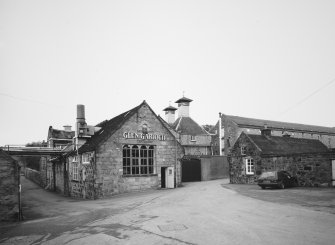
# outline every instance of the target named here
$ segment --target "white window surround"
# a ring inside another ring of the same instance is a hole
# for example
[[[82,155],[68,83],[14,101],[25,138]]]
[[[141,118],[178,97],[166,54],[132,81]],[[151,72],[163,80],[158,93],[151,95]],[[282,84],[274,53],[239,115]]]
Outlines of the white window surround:
[[[72,164],[72,179],[76,181],[80,180],[79,179],[79,170],[78,163],[74,162]]]
[[[254,175],[254,159],[250,158],[246,158],[245,160],[246,170],[246,174],[249,175]]]
[[[72,180],[79,181],[79,173],[78,158],[77,156],[74,156],[72,160]]]
[[[82,154],[82,163],[90,163],[90,155],[91,154],[86,153]]]

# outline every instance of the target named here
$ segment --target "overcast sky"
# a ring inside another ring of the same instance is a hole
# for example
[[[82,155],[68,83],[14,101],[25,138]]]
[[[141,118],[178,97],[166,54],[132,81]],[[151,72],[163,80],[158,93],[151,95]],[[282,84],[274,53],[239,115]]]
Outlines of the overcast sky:
[[[178,106],[173,103],[183,95],[194,100],[190,109],[191,117],[201,124],[216,124],[219,113],[247,117],[333,127],[335,126],[335,1],[305,0],[252,0],[161,1],[157,0],[147,1],[86,1],[56,1],[34,0],[26,1],[0,0],[0,145],[13,144],[23,144],[34,141],[46,140],[49,125],[60,129],[67,124],[74,126],[77,104],[85,104],[87,124],[93,125],[117,115],[138,105],[145,99],[157,114],[164,115],[162,110],[169,105]]]

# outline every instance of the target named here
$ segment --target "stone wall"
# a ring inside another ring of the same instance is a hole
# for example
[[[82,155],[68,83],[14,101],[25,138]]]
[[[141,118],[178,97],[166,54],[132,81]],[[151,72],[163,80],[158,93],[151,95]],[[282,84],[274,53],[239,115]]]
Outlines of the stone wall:
[[[335,157],[328,154],[295,154],[280,156],[261,155],[261,153],[248,139],[244,134],[240,138],[238,143],[231,149],[231,153],[229,158],[230,166],[230,183],[249,184],[255,184],[260,174],[265,171],[280,170],[285,170],[298,178],[299,186],[312,186],[316,187],[321,186],[331,186],[331,158]],[[245,158],[252,157],[254,161],[254,175],[247,175],[246,172]],[[246,146],[246,152],[245,156],[241,156],[241,149],[240,145]]]
[[[25,168],[24,173],[25,177],[38,185],[41,186],[41,175],[40,171],[34,170],[35,169]]]
[[[55,163],[55,183],[56,181],[55,191],[64,194],[64,164],[60,162],[59,163]]]
[[[50,157],[42,156],[40,159],[40,176],[41,182],[40,182],[42,187],[46,187],[47,185],[47,163]]]
[[[161,184],[161,168],[172,166],[175,168],[176,183],[178,186],[181,182],[180,167],[180,162],[176,159],[180,159],[183,151],[181,146],[151,111],[148,107],[144,107],[144,106],[139,109],[138,113],[134,115],[116,132],[107,141],[100,145],[96,152],[96,161],[97,175],[96,184],[100,189],[99,193],[103,196],[108,196],[131,191],[152,188],[159,188]],[[155,147],[154,163],[155,169],[153,174],[142,176],[123,176],[122,149],[124,145],[144,145],[151,145]],[[141,133],[142,127],[145,123],[148,129],[148,134],[157,134],[165,136],[164,140],[131,139],[124,137],[124,132],[130,132]]]
[[[326,187],[331,186],[331,161],[329,155],[317,154],[306,154],[302,155],[294,155],[278,157],[266,157],[262,158],[262,164],[261,162],[262,171],[271,170],[285,170],[294,175],[298,177],[299,186],[319,187],[322,186]]]
[[[173,166],[175,170],[175,181],[178,186],[181,182],[180,160],[183,154],[183,149],[171,133],[152,112],[148,106],[144,105],[129,119],[115,132],[107,139],[99,144],[94,151],[87,153],[93,156],[90,160],[89,164],[83,164],[81,155],[77,156],[78,160],[73,162],[75,155],[67,158],[69,178],[69,195],[73,197],[91,199],[106,197],[122,193],[143,190],[153,188],[159,188],[161,184],[161,168]],[[123,170],[123,148],[125,145],[154,146],[154,171],[152,174],[138,175],[124,175]],[[143,124],[147,131],[148,138],[138,137],[133,137],[134,134],[141,135]],[[73,167],[78,161],[78,179],[74,179]],[[154,135],[159,135],[159,137],[154,137]]]
[[[212,156],[210,157],[202,157],[201,160],[201,180],[204,181],[218,179],[229,177],[229,164],[226,156]]]
[[[0,221],[14,220],[18,218],[18,211],[19,213],[18,204],[18,177],[19,175],[17,166],[14,160],[9,160],[5,159],[0,156]]]
[[[68,184],[69,182],[68,190],[65,190],[65,195],[67,191],[71,197],[87,199],[96,199],[102,196],[102,192],[101,183],[97,182],[95,157],[92,151],[92,157],[89,163],[82,164],[82,159],[79,156],[78,180],[74,180],[73,167],[72,159],[73,161],[73,156],[67,159],[68,162],[66,164],[69,166],[68,171],[69,174],[68,179],[69,177]]]

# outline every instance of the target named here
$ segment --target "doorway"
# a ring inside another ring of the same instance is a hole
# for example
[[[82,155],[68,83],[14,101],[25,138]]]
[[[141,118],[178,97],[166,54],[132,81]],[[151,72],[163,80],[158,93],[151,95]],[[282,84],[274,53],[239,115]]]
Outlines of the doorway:
[[[182,182],[186,182],[201,181],[201,163],[200,159],[183,159],[182,162]]]
[[[161,167],[161,188],[175,188],[174,173],[174,167]]]
[[[161,167],[161,188],[166,188],[166,174],[165,176],[166,172],[166,167]]]

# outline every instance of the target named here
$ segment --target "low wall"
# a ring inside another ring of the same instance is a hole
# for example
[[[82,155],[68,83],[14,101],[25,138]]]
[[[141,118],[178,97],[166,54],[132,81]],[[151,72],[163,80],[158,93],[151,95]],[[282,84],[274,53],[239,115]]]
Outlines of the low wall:
[[[32,181],[40,186],[42,186],[41,175],[41,173],[40,172],[29,168],[25,168],[25,170],[24,174],[26,178]]]
[[[229,177],[229,164],[226,156],[211,156],[211,157],[201,158],[201,177],[202,181],[218,179],[227,178]]]

